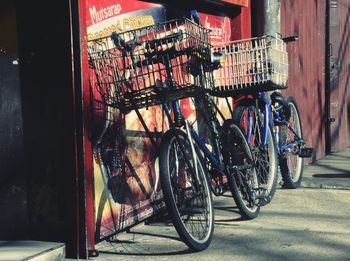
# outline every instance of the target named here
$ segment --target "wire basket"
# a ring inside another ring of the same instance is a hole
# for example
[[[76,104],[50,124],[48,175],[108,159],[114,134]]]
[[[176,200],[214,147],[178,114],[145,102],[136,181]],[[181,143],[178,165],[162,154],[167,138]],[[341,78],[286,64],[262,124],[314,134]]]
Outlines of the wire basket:
[[[215,82],[215,86],[210,93],[216,96],[227,96],[236,94],[247,93],[254,91],[267,91],[287,88],[288,70],[288,57],[286,45],[283,40],[272,36],[263,36],[263,37],[240,40],[227,43],[222,46],[213,48],[213,51],[221,52],[226,54],[226,63],[214,74]]]
[[[119,34],[115,33],[111,36],[88,41],[89,62],[91,68],[90,81],[101,97],[101,101],[109,106],[115,107],[123,111],[127,111],[155,105],[197,95],[205,89],[212,88],[213,82],[212,73],[204,72],[198,60],[198,53],[210,53],[211,47],[209,43],[209,30],[202,27],[188,19],[178,19],[135,30],[124,32]]]

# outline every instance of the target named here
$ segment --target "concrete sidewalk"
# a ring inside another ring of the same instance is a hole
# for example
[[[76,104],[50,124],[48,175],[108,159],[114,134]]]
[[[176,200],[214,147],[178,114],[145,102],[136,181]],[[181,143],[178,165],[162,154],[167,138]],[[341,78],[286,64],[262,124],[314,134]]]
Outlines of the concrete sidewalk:
[[[212,243],[204,252],[194,253],[189,252],[185,244],[181,241],[172,225],[163,223],[155,223],[148,225],[139,225],[133,228],[127,233],[120,233],[109,242],[104,241],[96,245],[101,254],[93,260],[182,260],[277,260],[350,260],[350,148],[340,152],[331,154],[315,163],[305,166],[301,189],[291,190],[278,189],[272,202],[261,209],[261,213],[255,220],[241,221],[239,211],[230,195],[214,198],[215,210],[215,229]],[[39,242],[15,242],[1,241],[0,246],[0,260],[62,260],[64,255],[64,245],[59,243]]]
[[[16,261],[20,260],[41,261],[57,261],[64,260],[65,256],[65,244],[63,243],[25,240],[26,241],[0,241],[0,261]]]
[[[241,221],[239,213],[231,197],[223,197],[215,198],[215,229],[212,242],[207,250],[197,253],[190,253],[185,244],[180,241],[176,232],[172,226],[159,223],[132,228],[130,232],[117,235],[111,242],[103,242],[97,245],[101,255],[93,260],[222,260],[309,260],[350,260],[350,190],[306,189],[302,188],[295,190],[278,190],[272,203],[261,209],[259,217],[254,220],[246,221]]]
[[[133,228],[127,233],[118,234],[111,242],[103,242],[97,245],[100,255],[95,260],[151,260],[304,260],[350,260],[350,149],[341,152],[332,154],[314,164],[305,166],[301,189],[289,190],[278,189],[272,203],[262,208],[259,217],[250,221],[241,221],[239,212],[233,200],[229,195],[215,198],[215,230],[212,243],[207,250],[199,253],[190,253],[184,243],[182,243],[173,227],[162,223],[143,225]]]
[[[324,158],[320,160],[313,164],[310,164],[304,167],[304,175],[302,181],[301,186],[307,188],[326,188],[333,189],[331,188],[344,189],[350,189],[350,148],[349,148],[342,151],[328,155]]]

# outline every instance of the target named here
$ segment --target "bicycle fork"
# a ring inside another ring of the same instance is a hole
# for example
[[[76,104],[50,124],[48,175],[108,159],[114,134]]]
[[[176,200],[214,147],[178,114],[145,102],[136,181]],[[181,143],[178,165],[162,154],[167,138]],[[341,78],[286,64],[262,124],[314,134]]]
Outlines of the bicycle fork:
[[[194,142],[191,133],[191,128],[187,120],[184,120],[184,118],[181,112],[180,107],[178,103],[178,101],[176,101],[172,103],[172,107],[174,111],[174,120],[172,120],[170,113],[169,107],[166,103],[162,105],[166,115],[169,121],[170,125],[171,128],[175,128],[180,126],[183,125],[185,126],[186,134],[188,140],[190,144],[192,157],[193,157],[194,169],[190,163],[190,159],[186,156],[186,152],[181,143],[179,138],[176,134],[176,138],[177,140],[180,145],[179,147],[183,156],[187,166],[190,172],[196,181],[194,184],[198,184],[199,180],[200,182],[198,171],[198,160],[196,151],[194,146]],[[178,170],[179,166],[179,160],[177,156],[176,159],[175,165]]]
[[[190,143],[192,155],[193,155],[193,158],[195,170],[196,179],[199,180],[198,171],[197,158],[196,154],[197,155],[195,150],[192,137],[191,132],[188,121],[186,119],[185,121],[185,125],[187,137]]]
[[[289,130],[293,134],[294,138],[294,142],[290,144],[283,146],[279,149],[280,151],[280,153],[291,152],[294,154],[296,154],[300,157],[303,158],[307,158],[312,156],[313,152],[313,148],[309,148],[305,146],[307,144],[306,143],[301,137],[300,138],[296,132],[290,125],[287,121],[283,121],[283,123]]]

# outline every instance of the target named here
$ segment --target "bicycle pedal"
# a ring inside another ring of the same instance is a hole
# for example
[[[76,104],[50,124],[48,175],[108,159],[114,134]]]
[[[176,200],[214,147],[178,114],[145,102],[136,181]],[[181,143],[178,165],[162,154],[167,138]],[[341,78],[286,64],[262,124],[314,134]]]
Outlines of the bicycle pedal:
[[[298,157],[304,158],[308,158],[312,156],[313,154],[313,148],[309,148],[305,147],[306,148],[301,148],[298,154],[300,156]]]
[[[270,203],[271,202],[271,198],[268,196],[258,196],[257,198],[256,196],[257,204],[258,206],[262,206],[261,207],[266,205]]]
[[[264,206],[270,203],[271,201],[271,196],[270,198],[268,190],[261,185],[259,186],[261,187],[254,189],[257,194],[257,196],[255,196],[256,205],[259,206]]]

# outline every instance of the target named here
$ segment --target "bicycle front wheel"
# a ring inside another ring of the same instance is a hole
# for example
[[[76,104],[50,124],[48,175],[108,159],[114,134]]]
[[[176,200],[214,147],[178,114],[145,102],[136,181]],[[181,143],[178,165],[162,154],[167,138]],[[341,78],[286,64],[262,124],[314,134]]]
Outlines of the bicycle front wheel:
[[[212,238],[214,226],[214,212],[211,195],[206,176],[201,160],[196,153],[192,153],[191,145],[187,136],[183,131],[177,130],[170,130],[164,134],[160,148],[160,177],[164,198],[168,212],[172,220],[173,224],[182,240],[186,243],[188,247],[195,251],[201,251],[208,247]],[[197,169],[195,166],[195,160],[197,163]]]
[[[232,195],[241,213],[243,219],[253,219],[257,217],[260,211],[260,206],[258,205],[259,181],[252,154],[248,144],[241,130],[236,125],[229,121],[224,123],[223,146],[223,154],[225,163],[228,169],[227,178]]]
[[[244,104],[238,106],[233,113],[233,120],[235,124],[237,124],[245,135],[250,146],[257,169],[258,173],[260,187],[266,190],[265,194],[270,197],[271,200],[274,195],[276,190],[277,184],[278,158],[276,144],[274,136],[270,126],[264,126],[264,116],[256,106],[252,104],[242,105]],[[263,140],[266,135],[266,142]]]
[[[290,151],[286,150],[281,152],[279,159],[280,168],[283,181],[283,188],[287,188],[292,189],[299,188],[303,174],[304,159],[298,156],[296,152],[292,150]],[[301,122],[300,120],[298,107],[294,98],[290,96],[286,97],[286,101],[291,110],[291,115],[288,122],[289,125],[301,139],[303,138]],[[294,133],[285,125],[280,127],[280,147],[285,147],[291,145],[296,142]]]

